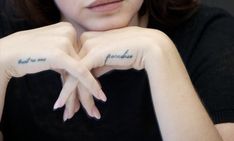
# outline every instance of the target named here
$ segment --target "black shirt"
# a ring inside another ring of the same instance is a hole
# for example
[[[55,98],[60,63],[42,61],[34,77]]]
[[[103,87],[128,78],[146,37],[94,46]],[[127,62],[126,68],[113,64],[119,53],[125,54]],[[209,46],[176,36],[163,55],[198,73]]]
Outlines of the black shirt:
[[[72,141],[110,141],[128,141],[132,140],[137,141],[158,141],[162,140],[154,112],[150,94],[148,79],[145,71],[127,70],[123,71],[114,71],[104,75],[99,78],[102,87],[108,98],[106,104],[96,100],[96,104],[101,113],[102,117],[100,120],[90,119],[82,109],[70,120],[64,123],[62,119],[63,109],[53,111],[53,105],[57,98],[62,87],[59,75],[52,71],[46,71],[31,75],[27,75],[21,78],[12,78],[8,86],[2,122],[3,132],[6,141],[13,141],[22,140],[27,141],[52,140],[63,141],[67,140]],[[151,16],[148,27],[164,31],[174,42],[181,56],[196,90],[214,123],[234,122],[234,23],[234,18],[224,11],[219,9],[211,8],[202,6],[193,17],[179,26],[172,28],[166,28],[157,23]],[[16,24],[9,24],[6,17],[1,16],[0,23],[1,37],[5,36],[18,30],[27,29],[28,24],[21,21]]]

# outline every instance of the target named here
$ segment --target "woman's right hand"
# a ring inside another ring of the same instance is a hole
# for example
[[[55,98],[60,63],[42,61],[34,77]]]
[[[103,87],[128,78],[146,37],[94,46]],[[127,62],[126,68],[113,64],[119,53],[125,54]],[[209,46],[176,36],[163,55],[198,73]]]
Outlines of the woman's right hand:
[[[54,70],[60,73],[60,70],[65,71],[67,75],[66,79],[74,81],[65,81],[64,85],[66,88],[63,87],[62,92],[67,95],[76,91],[74,85],[77,85],[78,83],[94,96],[99,99],[103,99],[104,95],[98,83],[87,68],[79,62],[79,57],[74,49],[78,49],[77,41],[76,32],[72,25],[64,22],[40,28],[15,33],[4,38],[0,39],[0,105],[0,121],[1,119],[7,85],[9,81],[12,77],[21,77],[25,75],[39,72],[47,70]],[[95,114],[89,115],[93,117],[96,115]],[[77,84],[69,84],[72,82]],[[55,106],[59,107],[59,103]],[[67,101],[71,103],[74,101]],[[66,117],[72,117],[72,115],[68,116]],[[67,104],[70,105],[75,105],[73,104]],[[79,106],[79,103],[76,104]],[[74,109],[78,110],[77,108]]]

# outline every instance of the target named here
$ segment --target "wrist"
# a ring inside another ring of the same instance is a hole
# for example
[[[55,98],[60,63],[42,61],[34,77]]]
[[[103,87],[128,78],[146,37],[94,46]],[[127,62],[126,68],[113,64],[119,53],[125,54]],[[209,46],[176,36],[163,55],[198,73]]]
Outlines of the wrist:
[[[156,31],[152,37],[149,43],[147,48],[145,50],[145,56],[144,58],[145,68],[148,74],[149,73],[150,73],[155,66],[156,64],[158,67],[160,66],[164,64],[164,65],[168,63],[170,57],[176,56],[174,55],[178,53],[177,52],[176,48],[174,44],[168,36],[164,33],[160,31]]]

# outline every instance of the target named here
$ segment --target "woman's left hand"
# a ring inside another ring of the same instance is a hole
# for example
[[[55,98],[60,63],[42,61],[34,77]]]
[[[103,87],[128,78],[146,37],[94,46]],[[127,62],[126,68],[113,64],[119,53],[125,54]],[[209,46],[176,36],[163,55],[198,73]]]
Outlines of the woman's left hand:
[[[140,70],[145,68],[145,59],[150,57],[149,56],[153,50],[157,50],[157,47],[164,47],[169,38],[162,32],[158,30],[142,28],[138,27],[127,27],[125,28],[112,30],[104,32],[87,32],[82,34],[81,38],[82,47],[78,55],[82,58],[82,63],[90,70],[94,71],[95,76],[97,77],[103,74],[107,71],[113,69],[124,69],[124,70],[133,68],[134,69]]]
[[[92,71],[96,78],[111,70],[115,69],[124,69],[124,70],[133,68],[139,70],[144,69],[146,64],[146,60],[150,60],[151,55],[153,51],[161,50],[157,47],[166,47],[169,39],[163,32],[156,30],[137,27],[127,27],[125,28],[117,29],[104,32],[89,32],[83,33],[80,38],[82,46],[79,55],[81,58],[81,62],[91,71]],[[66,96],[67,99],[63,99],[63,101],[67,101],[69,96]],[[86,91],[79,91],[84,93]]]
[[[85,33],[81,38],[82,44],[82,48],[79,53],[82,58],[81,62],[90,70],[98,71],[97,75],[101,75],[111,69],[128,69],[132,68],[140,70],[141,69],[145,69],[148,75],[154,109],[156,114],[162,136],[164,140],[197,140],[201,140],[205,138],[208,140],[217,141],[222,141],[221,137],[214,126],[199,98],[195,90],[185,67],[179,53],[170,38],[160,31],[157,30],[147,29],[136,27],[128,27],[126,28],[118,29],[100,33],[92,32]]]

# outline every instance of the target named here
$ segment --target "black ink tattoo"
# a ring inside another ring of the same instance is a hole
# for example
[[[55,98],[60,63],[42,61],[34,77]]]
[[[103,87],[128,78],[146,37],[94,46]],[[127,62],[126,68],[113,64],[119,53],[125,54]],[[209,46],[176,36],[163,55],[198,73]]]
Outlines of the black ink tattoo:
[[[129,55],[128,52],[130,50],[127,50],[123,53],[125,54],[119,55],[114,54],[116,55],[113,54],[108,54],[106,57],[105,62],[105,66],[107,62],[109,59],[130,59],[134,56],[133,55]]]
[[[31,63],[42,62],[46,62],[46,58],[36,58],[38,59],[29,57],[25,59],[20,59],[18,60],[18,64],[26,64]]]

